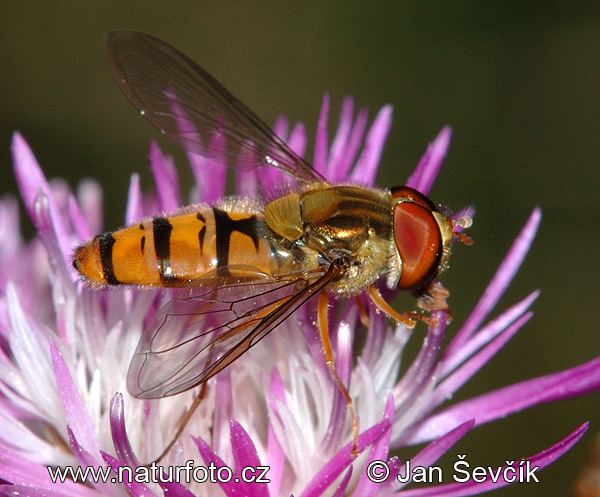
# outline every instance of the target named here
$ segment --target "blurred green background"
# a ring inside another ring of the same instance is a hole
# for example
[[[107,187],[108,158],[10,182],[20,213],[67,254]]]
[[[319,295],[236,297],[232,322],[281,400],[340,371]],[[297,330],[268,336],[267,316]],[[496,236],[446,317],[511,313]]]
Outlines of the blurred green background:
[[[501,308],[506,307],[538,287],[542,290],[534,319],[455,398],[461,399],[518,381],[572,367],[600,355],[599,264],[600,226],[596,212],[600,187],[600,2],[541,2],[515,1],[380,2],[369,5],[357,2],[177,2],[29,2],[5,1],[0,3],[0,143],[2,192],[16,192],[9,151],[12,130],[22,131],[49,177],[65,177],[74,188],[85,175],[98,179],[105,191],[107,229],[122,225],[129,174],[142,171],[144,186],[150,187],[146,156],[149,140],[156,139],[177,158],[180,172],[187,171],[183,155],[140,118],[117,89],[102,60],[102,35],[111,29],[128,28],[146,31],[174,45],[203,65],[270,124],[280,112],[306,123],[312,137],[323,93],[330,92],[334,119],[344,95],[352,94],[358,105],[368,107],[371,118],[386,102],[394,105],[394,123],[386,148],[378,183],[383,187],[403,183],[427,146],[446,123],[454,127],[454,140],[446,163],[431,197],[456,209],[470,203],[478,209],[471,233],[477,242],[471,247],[458,246],[443,281],[452,293],[451,303],[456,326],[467,316],[534,206],[542,206],[544,219],[535,244]],[[574,480],[589,457],[595,434],[600,430],[599,395],[539,407],[472,431],[451,454],[464,453],[473,465],[495,465],[534,454],[558,441],[586,420],[592,421],[590,432],[571,452],[540,474],[541,483],[506,487],[493,495],[503,496],[570,495]]]

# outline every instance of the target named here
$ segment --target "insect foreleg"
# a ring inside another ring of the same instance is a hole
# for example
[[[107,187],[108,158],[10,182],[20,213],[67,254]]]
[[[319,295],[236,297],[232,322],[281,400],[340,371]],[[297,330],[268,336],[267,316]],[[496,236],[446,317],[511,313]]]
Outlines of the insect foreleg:
[[[394,320],[399,324],[403,324],[409,328],[414,328],[416,324],[415,321],[404,316],[395,311],[383,298],[375,286],[371,285],[368,290],[368,293],[370,298],[377,308],[389,317]]]

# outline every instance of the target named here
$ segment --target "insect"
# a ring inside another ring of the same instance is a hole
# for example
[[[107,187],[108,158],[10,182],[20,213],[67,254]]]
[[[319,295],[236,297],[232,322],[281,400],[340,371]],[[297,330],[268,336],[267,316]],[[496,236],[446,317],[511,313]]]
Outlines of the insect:
[[[105,39],[106,59],[116,81],[130,102],[160,131],[190,151],[206,155],[221,153],[236,167],[248,169],[267,164],[295,178],[298,187],[268,202],[260,199],[234,199],[219,205],[196,204],[169,215],[162,215],[119,230],[98,235],[76,250],[73,265],[86,279],[98,285],[133,285],[183,288],[157,314],[144,331],[128,371],[127,389],[138,398],[162,398],[202,385],[263,339],[309,299],[318,298],[318,323],[330,369],[349,406],[353,424],[354,450],[356,454],[358,427],[349,394],[338,377],[328,337],[326,316],[329,296],[348,298],[366,292],[378,308],[398,321],[414,327],[414,322],[392,310],[380,295],[374,283],[383,278],[389,288],[423,294],[447,264],[456,223],[425,196],[406,185],[385,190],[348,184],[332,185],[280,140],[258,117],[197,64],[176,49],[150,35],[129,31],[110,32]],[[225,140],[210,141],[216,131]]]

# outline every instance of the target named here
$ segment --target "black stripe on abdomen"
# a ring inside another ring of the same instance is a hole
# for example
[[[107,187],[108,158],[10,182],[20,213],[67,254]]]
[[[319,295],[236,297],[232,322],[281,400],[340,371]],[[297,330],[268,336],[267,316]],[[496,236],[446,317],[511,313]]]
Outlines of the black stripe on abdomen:
[[[108,285],[119,285],[120,281],[114,276],[113,255],[113,248],[115,241],[111,233],[106,233],[98,236],[98,243],[103,275]]]
[[[200,252],[202,255],[203,251],[204,240],[207,230],[206,224],[206,220],[205,218],[199,211],[196,215],[196,218],[203,223],[204,223],[204,225],[200,231],[199,230],[198,236],[200,248]]]
[[[152,221],[153,225],[154,245],[157,261],[159,274],[163,282],[168,283],[176,279],[176,276],[172,273],[170,257],[170,241],[171,233],[173,228],[168,219],[163,217],[155,217]]]
[[[216,240],[217,267],[222,267],[229,264],[229,252],[231,236],[233,232],[238,232],[251,238],[257,251],[259,246],[258,223],[256,216],[252,215],[245,219],[233,220],[227,212],[219,209],[213,208],[215,222]]]

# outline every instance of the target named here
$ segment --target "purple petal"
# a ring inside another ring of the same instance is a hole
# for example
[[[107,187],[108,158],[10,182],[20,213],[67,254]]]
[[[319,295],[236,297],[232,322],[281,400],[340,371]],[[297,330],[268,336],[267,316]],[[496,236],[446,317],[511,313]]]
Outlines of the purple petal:
[[[89,179],[85,179],[78,184],[77,193],[77,200],[82,212],[85,217],[89,231],[94,234],[98,233],[102,231],[103,221],[103,191],[99,184],[95,181]]]
[[[506,416],[532,406],[594,392],[600,390],[600,357],[589,362],[568,370],[524,381],[456,404],[431,416],[415,427],[414,432],[405,443],[415,444],[435,438],[454,426],[470,418],[475,418],[477,426]]]
[[[273,401],[274,399],[278,399],[280,401],[285,405],[285,388],[282,379],[278,370],[274,368],[271,375],[270,389],[269,404],[271,408],[274,408]]]
[[[340,389],[336,383],[332,411],[326,437],[324,438],[321,449],[326,452],[329,452],[337,447],[344,434],[344,430],[348,413],[348,405]],[[335,352],[335,368],[342,383],[350,392],[350,378],[352,370],[352,335],[347,323],[343,323],[338,327],[337,340],[337,348]]]
[[[444,127],[432,143],[430,143],[424,155],[420,160],[415,170],[409,179],[407,180],[406,185],[414,188],[425,195],[429,194],[445,158],[451,141],[452,131],[450,127]]]
[[[124,406],[123,398],[122,394],[118,393],[113,396],[110,405],[110,425],[113,442],[117,456],[124,464],[130,467],[136,467],[141,464],[135,455],[128,438],[125,425]]]
[[[0,236],[3,242],[0,246],[0,253],[3,257],[3,260],[9,260],[10,256],[14,257],[22,249],[23,241],[20,236],[19,205],[17,199],[11,196],[3,196],[0,200]]]
[[[106,453],[101,451],[102,457],[107,464],[116,472],[118,473],[120,468],[131,468],[133,478],[123,478],[123,483],[127,488],[133,497],[152,497],[157,495],[147,486],[139,481],[143,480],[137,472],[135,472],[135,468],[132,468],[122,463],[117,459]],[[125,469],[122,474],[126,475],[129,473]],[[150,480],[151,474],[149,470],[148,475],[148,480]],[[139,477],[136,482],[135,476]]]
[[[513,243],[506,256],[472,313],[467,319],[447,349],[446,354],[454,353],[455,349],[462,347],[492,310],[511,282],[522,263],[533,241],[541,220],[541,212],[540,208],[535,208],[527,222]]]
[[[427,394],[431,387],[432,383],[438,381],[430,375],[433,368],[441,346],[446,326],[446,313],[440,313],[440,311],[433,311],[431,315],[433,321],[435,325],[428,328],[427,336],[419,353],[407,371],[402,378],[394,388],[392,392],[397,406],[400,406],[395,416],[401,416],[405,411],[415,408],[415,399]]]
[[[223,152],[215,155],[208,160],[208,167],[203,173],[206,178],[204,182],[205,187],[202,190],[202,200],[207,203],[213,203],[222,198],[225,194],[226,174],[226,168],[227,160],[224,152],[226,148],[226,136],[220,133],[216,132],[212,134],[210,142],[210,149]]]
[[[351,168],[355,161],[362,142],[367,125],[368,117],[368,113],[366,109],[362,108],[359,111],[354,122],[349,139],[339,163],[336,169],[336,180],[341,181],[349,177]]]
[[[64,265],[69,266],[72,249],[69,243],[69,233],[54,201],[50,187],[28,144],[19,133],[13,133],[12,152],[16,179],[27,211],[38,231],[46,231],[50,229],[55,233],[54,240],[60,249]],[[39,210],[40,194],[46,200],[48,213],[47,220]]]
[[[37,495],[42,496],[51,491],[56,490],[57,486],[51,479],[48,470],[47,465],[35,463],[19,454],[0,447],[0,478],[13,484],[14,485],[0,485],[0,491],[5,495],[15,496],[12,491],[20,487],[25,490],[22,495]],[[86,497],[97,497],[97,491],[84,485],[77,484],[68,479],[61,485],[62,495],[66,495]]]
[[[270,481],[268,485],[270,495],[278,495],[281,487],[281,483],[285,464],[285,455],[277,438],[271,422],[268,425],[267,452],[267,461],[270,465],[269,476]],[[285,389],[280,375],[277,369],[273,369],[271,374],[270,389],[268,400],[269,406],[272,412],[276,412],[276,408],[274,405],[274,399],[276,398],[285,405]]]
[[[238,169],[236,172],[236,192],[237,196],[242,198],[247,197],[255,197],[259,194],[258,187],[258,182],[259,174],[257,170],[253,169],[249,171],[245,171]]]
[[[305,427],[297,422],[299,421],[289,407],[280,400],[276,398],[272,398],[269,403],[271,409],[269,413],[270,423],[272,426],[275,436],[289,452],[288,455],[289,463],[294,469],[295,474],[305,476],[309,474],[311,470],[310,461],[310,456],[312,452],[309,448],[306,438],[304,434]]]
[[[158,481],[159,485],[164,491],[164,496],[173,497],[195,497],[195,495],[187,488],[182,484],[177,482],[166,482]]]
[[[365,468],[374,461],[379,461],[386,460],[389,454],[389,449],[391,438],[393,425],[394,411],[394,400],[391,394],[388,397],[384,415],[384,419],[390,419],[392,423],[390,424],[389,428],[384,431],[379,439],[372,445],[365,463]],[[358,496],[375,495],[381,484],[373,482],[368,476],[367,472],[363,471],[360,476],[358,483],[353,493]]]
[[[369,328],[367,334],[368,338],[359,356],[369,368],[373,370],[381,356],[383,347],[386,345],[386,336],[388,332],[386,324],[387,317],[382,312],[376,312],[373,302],[368,302],[369,310]],[[400,351],[403,344],[394,339],[394,344]],[[354,326],[355,330],[359,325],[357,321]],[[346,305],[346,309],[350,307],[350,305]],[[392,364],[388,365],[393,368]],[[344,319],[348,320],[346,316]]]
[[[198,437],[192,437],[195,442],[202,457],[206,465],[213,465],[216,469],[223,467],[228,467],[226,463],[218,456],[202,438]],[[219,481],[218,483],[225,494],[229,497],[236,497],[244,494],[239,483],[234,481],[236,479],[232,478],[230,482]]]
[[[266,166],[261,169],[260,177],[261,177],[263,187],[273,188],[282,183],[287,183],[291,181],[291,177],[287,174],[274,167]],[[284,142],[286,142],[288,138],[288,134],[289,122],[287,116],[281,114],[276,120],[273,129],[273,133]],[[264,157],[261,157],[261,163],[264,163]]]
[[[62,250],[51,218],[50,208],[47,197],[40,190],[40,194],[35,202],[35,210],[37,218],[37,223],[36,227],[38,236],[43,243],[53,273],[56,278],[67,282],[71,279],[67,272],[67,268],[71,268],[71,261],[72,249],[69,245],[69,251],[67,256]],[[73,271],[72,276],[73,280],[77,278]]]
[[[520,461],[514,461],[518,464],[512,466],[516,468],[516,472],[510,472],[506,474],[507,478],[501,477],[495,482],[490,479],[484,482],[477,482],[472,479],[465,483],[457,483],[442,485],[433,487],[414,489],[398,492],[396,495],[400,497],[460,497],[480,494],[494,489],[509,485],[511,478],[519,476],[519,467]],[[546,450],[533,456],[522,459],[521,461],[529,461],[530,468],[535,468],[537,466],[541,469],[547,466],[556,460],[573,447],[582,437],[588,427],[588,423],[585,423],[563,440]],[[522,473],[526,475],[526,469]],[[535,480],[530,480],[530,482],[535,482]]]
[[[346,494],[348,485],[350,481],[352,474],[352,465],[347,471],[335,491],[332,495],[332,497],[344,497]],[[360,496],[373,495],[372,493],[368,494],[354,490],[352,493],[353,495]],[[371,491],[374,489],[370,489]]]
[[[383,152],[383,148],[391,127],[393,107],[387,104],[380,110],[373,123],[366,137],[362,153],[351,175],[352,180],[358,183],[362,184],[373,185],[379,166],[380,159]]]
[[[245,482],[241,473],[242,469],[246,467],[258,468],[261,464],[256,448],[252,440],[240,424],[233,420],[231,422],[231,444],[237,475],[245,495],[249,496],[264,497],[269,497],[268,488],[265,482]]]
[[[77,495],[64,488],[62,482],[60,485],[60,490],[56,490],[58,485],[54,485],[52,489],[46,489],[36,488],[29,485],[19,485],[5,484],[0,481],[0,497],[68,497],[72,495]],[[98,497],[97,491],[90,489],[94,493],[86,494],[91,496]],[[80,487],[84,485],[76,485]]]
[[[144,217],[143,202],[140,184],[140,179],[139,174],[135,173],[131,175],[125,217],[125,221],[126,225],[131,225],[140,220]]]
[[[233,406],[233,396],[231,378],[231,372],[229,367],[216,376],[215,404],[217,407],[214,414],[213,439],[212,441],[217,453],[222,454],[229,454],[231,445],[230,436],[230,421],[233,416],[232,412]]]
[[[329,375],[331,374],[325,360],[322,342],[319,330],[315,323],[313,315],[307,311],[307,306],[303,306],[297,314],[297,324],[301,331],[306,344],[310,353],[314,360],[316,368],[320,368],[325,374]]]
[[[277,117],[275,122],[273,126],[273,133],[279,138],[283,141],[287,141],[289,130],[289,120],[287,116],[282,114]]]
[[[287,141],[288,146],[294,153],[300,157],[304,157],[306,148],[307,140],[305,126],[301,123],[297,123],[294,127]]]
[[[327,129],[328,125],[329,110],[330,104],[329,95],[325,93],[318,120],[315,141],[313,165],[314,168],[319,174],[326,175],[328,149],[328,133]]]
[[[177,172],[172,158],[163,154],[156,142],[152,141],[150,145],[149,159],[155,185],[159,206],[162,211],[169,212],[175,211],[182,205],[179,196],[179,186]]]
[[[334,139],[330,148],[328,164],[325,177],[332,182],[337,182],[346,177],[349,171],[350,166],[350,162],[343,165],[348,169],[344,170],[341,163],[346,151],[352,127],[352,123],[354,103],[352,98],[346,97],[343,102],[341,108],[337,131]]]
[[[240,167],[236,168],[236,194],[240,197],[255,197],[259,194],[258,186],[259,174],[257,168],[246,170]],[[258,168],[259,162],[255,153],[249,148],[244,147],[241,152],[240,157],[241,163],[248,164],[255,162]]]
[[[68,432],[69,444],[72,452],[78,461],[81,468],[94,467],[98,467],[100,462],[99,458],[91,454],[82,447],[78,442],[70,427],[67,427]],[[116,495],[114,490],[110,483],[101,479],[89,478],[85,481],[101,491],[103,495],[112,496]]]
[[[482,368],[522,327],[532,317],[533,313],[527,313],[520,318],[490,343],[459,368],[451,375],[438,385],[432,393],[429,402],[429,408],[433,410],[437,406],[450,397]]]
[[[220,199],[224,194],[226,171],[225,163],[221,163],[215,160],[199,155],[190,152],[186,154],[199,191],[199,198],[194,199],[194,203],[200,201],[208,203],[214,202]]]
[[[189,118],[184,108],[179,102],[175,94],[167,92],[173,115],[180,134],[180,138],[184,145],[184,148],[199,190],[199,195],[204,202],[211,203],[222,197],[224,193],[226,171],[225,170],[227,164],[225,136],[219,132],[220,123],[216,123],[215,129],[212,135],[207,149],[211,151],[211,156],[207,158],[206,153],[194,124]],[[201,199],[195,199],[195,203]]]
[[[435,462],[451,448],[454,444],[464,437],[475,425],[475,420],[472,419],[465,422],[429,444],[415,456],[410,459],[418,465],[425,466],[433,464]]]
[[[36,399],[39,408],[46,412],[61,412],[61,403],[56,395],[48,395],[44,392],[55,392],[56,388],[53,377],[52,357],[48,352],[49,344],[47,337],[40,329],[37,324],[23,308],[13,282],[8,282],[5,297],[7,306],[9,310],[10,325],[8,329],[8,338],[14,363],[11,369],[16,365],[21,372],[17,386],[19,390],[31,391],[31,395]]]
[[[534,291],[527,297],[518,303],[514,305],[492,320],[482,328],[466,343],[460,349],[454,349],[452,354],[445,353],[441,361],[440,367],[438,370],[441,376],[444,377],[474,353],[492,340],[526,311],[539,296],[539,291]]]
[[[72,221],[73,226],[78,239],[82,240],[86,240],[92,237],[94,232],[92,232],[90,228],[86,218],[80,208],[74,196],[70,194],[68,204],[69,215]]]
[[[410,459],[411,465],[414,468],[418,466],[425,467],[430,467],[452,447],[468,433],[475,424],[475,420],[472,419],[456,427],[448,433],[433,441],[417,454]],[[396,490],[409,483],[402,483],[395,480],[392,485]],[[405,478],[405,465],[401,469],[401,473]]]
[[[2,427],[1,440],[1,445],[5,447],[18,447],[18,453],[25,454],[35,463],[40,463],[50,461],[57,465],[70,464],[72,460],[71,456],[65,451],[63,447],[45,440],[32,431],[31,427],[27,422],[31,417],[31,412],[23,408],[21,410],[19,404],[23,401],[19,397],[11,393],[9,389],[2,385],[2,391],[8,393],[8,398],[2,398],[0,405],[0,426]]]
[[[98,439],[89,415],[78,390],[73,381],[68,368],[56,345],[52,342],[50,346],[55,378],[57,382],[59,392],[65,411],[67,421],[71,429],[79,444],[87,451],[95,457],[99,452],[100,448]]]
[[[351,457],[352,447],[352,442],[345,446],[332,457],[314,477],[301,494],[301,497],[317,497],[322,495],[336,478],[354,461]],[[360,434],[358,438],[358,453],[363,452],[366,448],[379,440],[390,428],[392,424],[392,420],[385,416],[382,421]]]

